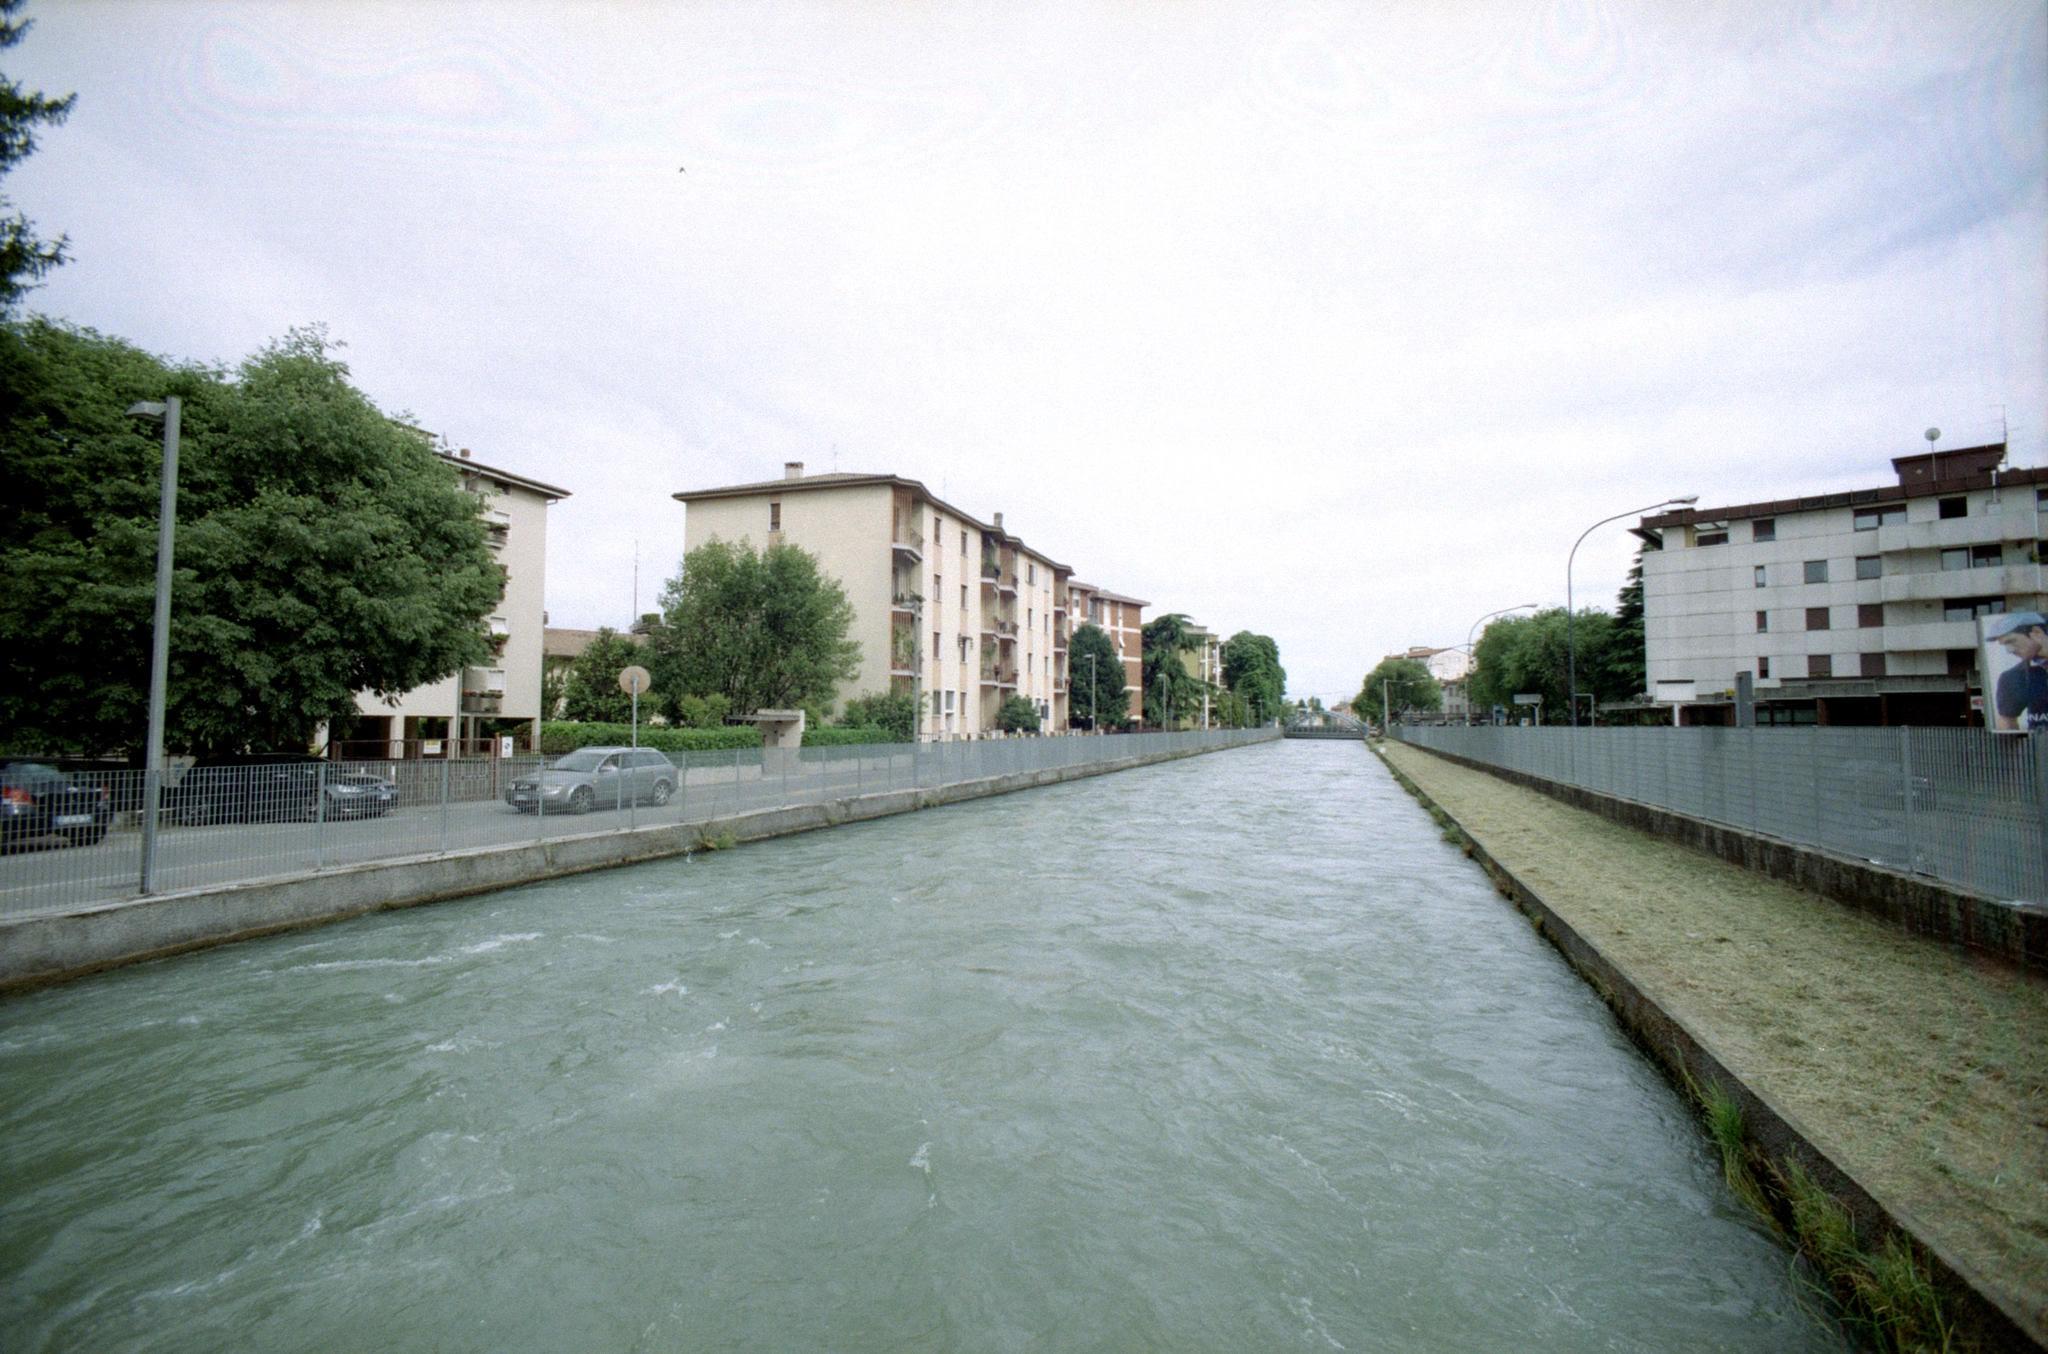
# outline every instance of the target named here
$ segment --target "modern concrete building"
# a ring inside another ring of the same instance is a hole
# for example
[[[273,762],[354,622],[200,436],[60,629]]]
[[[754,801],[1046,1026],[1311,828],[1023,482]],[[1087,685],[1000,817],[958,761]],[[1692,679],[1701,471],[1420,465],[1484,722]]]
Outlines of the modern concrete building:
[[[1151,603],[1076,580],[1068,582],[1068,590],[1073,624],[1092,623],[1107,634],[1124,664],[1129,719],[1142,722],[1143,610]]]
[[[1750,672],[1758,692],[1758,723],[1955,725],[1976,722],[1976,619],[1983,614],[2043,608],[2042,510],[2048,502],[2048,469],[2001,469],[2007,448],[1996,444],[1894,459],[1897,483],[1855,492],[1649,515],[1633,530],[1644,541],[1643,574],[1648,680],[1653,698],[1677,707],[1680,723],[1730,723],[1737,673]]]
[[[486,754],[497,749],[495,738],[514,721],[531,723],[545,717],[541,707],[548,505],[569,496],[569,491],[471,459],[470,450],[437,449],[435,453],[458,470],[463,490],[479,495],[488,543],[507,573],[503,597],[488,622],[497,655],[491,666],[466,668],[460,673],[386,701],[367,691],[357,696],[358,717],[348,739],[337,742],[337,750],[351,757],[441,755],[451,737],[459,753]],[[537,729],[529,729],[520,744],[537,735]]]
[[[779,480],[679,492],[672,496],[686,505],[685,547],[691,551],[715,538],[764,548],[785,541],[816,556],[824,573],[840,582],[857,617],[850,636],[861,645],[860,671],[835,694],[835,704],[860,695],[903,692],[916,696],[922,739],[969,737],[996,729],[997,710],[1012,695],[1030,700],[1046,729],[1066,728],[1067,567],[1006,530],[1000,512],[985,522],[933,496],[921,483],[889,474],[805,474],[801,462],[790,462]]]

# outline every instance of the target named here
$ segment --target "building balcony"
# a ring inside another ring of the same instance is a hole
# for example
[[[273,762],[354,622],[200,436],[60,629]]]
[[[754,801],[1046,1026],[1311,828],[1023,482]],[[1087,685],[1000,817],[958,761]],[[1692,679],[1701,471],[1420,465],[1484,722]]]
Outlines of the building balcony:
[[[502,693],[488,692],[464,692],[461,701],[461,712],[465,715],[498,715],[502,713],[503,698]]]
[[[907,592],[896,592],[892,598],[892,611],[915,615],[920,611],[924,598],[919,594]]]
[[[1016,669],[999,664],[983,664],[980,673],[980,685],[994,687],[999,690],[1008,689],[1015,690],[1018,676]]]
[[[1889,625],[1877,630],[1862,632],[1873,636],[1881,635],[1883,650],[1899,652],[1974,649],[1977,643],[1977,624],[1975,620],[1938,621],[1904,625]]]
[[[2044,587],[2043,568],[2033,564],[2006,564],[2001,566],[1887,575],[1881,581],[1881,597],[1885,602],[1936,601],[1952,598],[1983,596],[2022,596],[2041,593]]]
[[[2026,510],[1967,517],[1898,524],[1852,534],[1857,543],[1875,539],[1877,554],[2000,542],[2014,543],[2035,540],[2041,535],[2039,516],[2030,501],[2023,504]],[[2021,494],[2032,495],[2031,485],[2013,488],[2008,503],[2019,504]],[[1868,553],[1867,548],[1858,544],[1857,553]]]
[[[899,526],[894,529],[892,547],[896,554],[915,562],[921,562],[923,558],[924,540],[921,534],[907,527]]]

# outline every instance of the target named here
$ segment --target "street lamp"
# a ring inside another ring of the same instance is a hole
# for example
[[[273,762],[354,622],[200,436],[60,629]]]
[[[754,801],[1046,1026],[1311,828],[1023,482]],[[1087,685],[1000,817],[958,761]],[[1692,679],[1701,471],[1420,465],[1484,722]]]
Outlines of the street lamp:
[[[168,396],[161,402],[137,402],[126,411],[129,416],[162,422],[164,445],[162,464],[146,756],[139,893],[153,892],[153,873],[163,781],[163,753],[177,475],[181,406],[180,397]]]
[[[1098,705],[1099,689],[1097,681],[1097,655],[1091,651],[1087,656],[1090,662],[1091,672],[1091,732],[1100,735]]]
[[[1572,597],[1572,568],[1577,548],[1592,531],[1605,524],[1657,508],[1698,503],[1698,495],[1672,498],[1617,514],[1594,523],[1585,530],[1574,544],[1568,557],[1567,576],[1567,615],[1570,725],[1577,727],[1576,684],[1575,620]]]

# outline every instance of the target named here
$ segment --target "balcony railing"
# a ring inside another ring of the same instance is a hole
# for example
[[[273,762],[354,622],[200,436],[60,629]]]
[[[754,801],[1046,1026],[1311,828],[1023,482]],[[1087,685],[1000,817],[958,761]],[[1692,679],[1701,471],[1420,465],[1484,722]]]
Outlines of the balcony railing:
[[[920,594],[908,592],[898,592],[893,595],[892,602],[893,609],[908,612],[915,612],[920,608],[924,599]]]
[[[993,685],[999,687],[1014,687],[1017,682],[1017,672],[1015,668],[1002,665],[984,663],[981,669],[980,680],[983,685]]]
[[[897,525],[894,531],[893,545],[895,550],[911,553],[921,560],[925,543],[922,534],[907,526]]]

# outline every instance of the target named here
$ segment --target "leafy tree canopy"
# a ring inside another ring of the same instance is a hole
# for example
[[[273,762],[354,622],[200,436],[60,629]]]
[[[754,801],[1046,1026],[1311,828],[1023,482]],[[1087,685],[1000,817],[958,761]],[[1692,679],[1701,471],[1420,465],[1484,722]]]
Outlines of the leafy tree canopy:
[[[1183,613],[1167,613],[1144,625],[1142,667],[1145,715],[1160,728],[1200,711],[1204,695],[1211,685],[1190,671],[1181,655],[1198,651],[1202,642]]]
[[[1568,723],[1569,648],[1565,609],[1559,608],[1489,623],[1474,650],[1475,667],[1468,688],[1475,707],[1502,705],[1513,709],[1512,697],[1517,694],[1541,694],[1544,722]],[[1596,700],[1624,698],[1640,691],[1640,680],[1631,669],[1630,650],[1612,615],[1590,608],[1579,611],[1574,626],[1577,654],[1577,684],[1584,717],[1589,694]]]
[[[569,667],[564,693],[566,718],[572,721],[627,723],[632,719],[633,702],[631,695],[620,688],[617,677],[626,667],[644,663],[645,656],[639,643],[608,628],[602,628]],[[640,713],[643,722],[656,713],[655,703],[643,695]]]
[[[1040,718],[1035,705],[1027,698],[1017,694],[1013,694],[1004,700],[998,710],[996,721],[999,728],[1008,732],[1037,732],[1040,727]]]
[[[1434,711],[1442,708],[1442,689],[1421,660],[1404,657],[1390,657],[1382,660],[1364,679],[1361,690],[1350,703],[1352,711],[1362,719],[1384,726],[1387,708],[1382,705],[1383,696],[1397,716],[1406,711]]]
[[[1100,727],[1121,730],[1130,725],[1125,666],[1108,634],[1090,621],[1076,628],[1069,641],[1069,698],[1070,724],[1083,728]]]
[[[66,237],[50,242],[38,238],[32,223],[19,213],[5,214],[9,203],[0,196],[0,312],[11,308],[42,276],[65,260]],[[38,126],[62,124],[74,105],[75,94],[52,100],[38,91],[26,91],[10,78],[0,74],[0,177],[34,151]],[[18,17],[26,0],[0,0],[0,49],[10,48],[21,41],[33,22]]]
[[[485,543],[478,503],[417,430],[393,423],[352,385],[321,329],[294,330],[235,371],[169,364],[119,340],[37,318],[0,324],[0,717],[15,748],[45,752],[139,749],[145,734],[162,443],[157,429],[125,415],[131,403],[177,394],[183,402],[165,745],[174,752],[304,751],[321,721],[351,720],[359,690],[392,696],[492,658],[483,620],[502,595],[503,574]]]
[[[895,734],[900,741],[914,741],[918,711],[917,701],[910,692],[894,692],[880,695],[870,694],[848,700],[845,705],[841,722],[845,727],[868,727],[885,729]]]
[[[1225,686],[1242,699],[1244,713],[1242,726],[1260,726],[1281,718],[1285,701],[1285,672],[1280,663],[1277,645],[1271,638],[1241,630],[1224,643],[1221,654],[1221,674]]]
[[[815,557],[795,546],[777,543],[758,553],[747,542],[730,543],[715,538],[685,556],[680,573],[665,586],[662,601],[665,624],[654,636],[651,669],[657,688],[677,695],[724,696],[732,710],[744,713],[773,708],[821,708],[831,701],[838,684],[858,674],[861,646],[846,637],[855,615],[839,583],[821,573]]]

